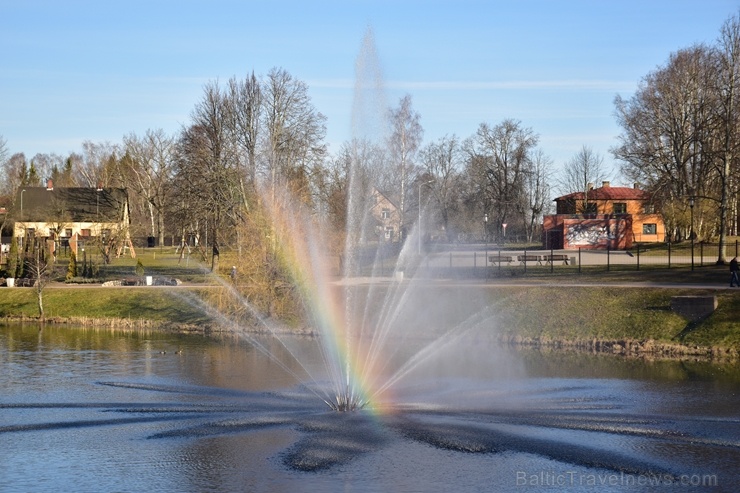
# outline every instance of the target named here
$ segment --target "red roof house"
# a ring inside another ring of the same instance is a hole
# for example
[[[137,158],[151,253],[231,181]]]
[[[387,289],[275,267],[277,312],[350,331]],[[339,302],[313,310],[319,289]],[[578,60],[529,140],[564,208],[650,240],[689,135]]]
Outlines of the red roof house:
[[[650,193],[636,187],[611,187],[609,182],[605,181],[600,188],[591,188],[586,192],[577,192],[556,198],[556,214],[545,216],[543,222],[544,243],[546,248],[563,249],[581,248],[588,249],[630,249],[634,242],[657,242],[665,240],[665,227],[661,215],[655,211]]]

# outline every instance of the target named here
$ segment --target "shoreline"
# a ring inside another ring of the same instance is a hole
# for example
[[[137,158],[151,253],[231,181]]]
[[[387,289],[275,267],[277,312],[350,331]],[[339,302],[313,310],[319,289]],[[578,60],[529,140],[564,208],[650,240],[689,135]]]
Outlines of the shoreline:
[[[563,339],[547,337],[529,337],[508,333],[497,335],[496,339],[500,344],[514,348],[541,350],[568,351],[655,360],[694,360],[722,362],[734,362],[740,360],[740,351],[732,347],[689,345],[673,342],[664,342],[651,339],[608,339],[595,337],[587,339]],[[113,330],[158,331],[175,334],[211,336],[226,335],[237,335],[241,332],[256,335],[287,335],[319,337],[319,333],[313,329],[303,328],[290,330],[272,331],[266,329],[244,328],[237,330],[226,328],[213,324],[191,324],[168,321],[156,321],[144,319],[101,318],[85,317],[49,317],[43,320],[37,317],[21,316],[5,316],[0,319],[3,323],[25,323],[41,325],[40,331],[45,325],[89,328],[94,327]]]

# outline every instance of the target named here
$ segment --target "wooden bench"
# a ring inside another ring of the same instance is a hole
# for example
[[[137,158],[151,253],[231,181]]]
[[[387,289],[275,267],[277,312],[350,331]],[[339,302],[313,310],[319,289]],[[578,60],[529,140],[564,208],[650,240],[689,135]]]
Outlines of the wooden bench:
[[[542,256],[538,255],[532,255],[526,254],[528,255],[521,255],[517,256],[517,259],[520,263],[535,262],[539,265],[542,265]]]
[[[558,261],[563,263],[565,265],[569,265],[569,259],[568,255],[564,254],[554,254],[550,255],[544,255],[543,257],[546,263],[550,263]]]
[[[500,255],[492,255],[490,256],[489,257],[489,262],[495,265],[495,264],[499,264],[499,265],[505,262],[509,264],[510,264],[514,261],[512,256]]]

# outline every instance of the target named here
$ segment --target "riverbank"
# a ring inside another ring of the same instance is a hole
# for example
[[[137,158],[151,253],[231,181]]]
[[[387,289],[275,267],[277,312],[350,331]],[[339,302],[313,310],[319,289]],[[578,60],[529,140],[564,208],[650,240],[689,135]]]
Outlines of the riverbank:
[[[483,306],[492,306],[496,314],[490,330],[504,343],[524,347],[566,349],[644,357],[734,359],[740,358],[740,291],[687,288],[672,288],[613,284],[528,286],[484,283],[430,283],[430,296],[453,297],[460,313],[474,313]],[[225,290],[217,286],[180,287],[175,289],[143,287],[127,288],[74,287],[48,287],[44,294],[46,323],[204,334],[231,333],[237,329],[208,315],[202,306],[205,299],[212,306],[227,296]],[[28,288],[2,289],[0,300],[0,318],[5,321],[38,322],[35,292]],[[717,309],[705,319],[691,322],[671,310],[671,297],[707,294],[718,297]],[[294,322],[283,329],[303,334],[313,334],[313,328]],[[246,323],[237,330],[264,333],[265,327]]]

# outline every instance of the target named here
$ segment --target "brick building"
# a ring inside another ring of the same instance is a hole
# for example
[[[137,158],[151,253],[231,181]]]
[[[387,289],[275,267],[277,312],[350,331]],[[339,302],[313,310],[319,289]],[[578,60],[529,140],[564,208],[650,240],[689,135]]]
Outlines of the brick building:
[[[561,249],[583,248],[588,249],[630,249],[635,242],[659,242],[665,240],[665,226],[661,215],[655,210],[650,193],[636,187],[611,187],[609,182],[605,181],[600,188],[589,187],[588,192],[577,192],[556,198],[556,214],[543,217],[543,243],[546,248]]]

